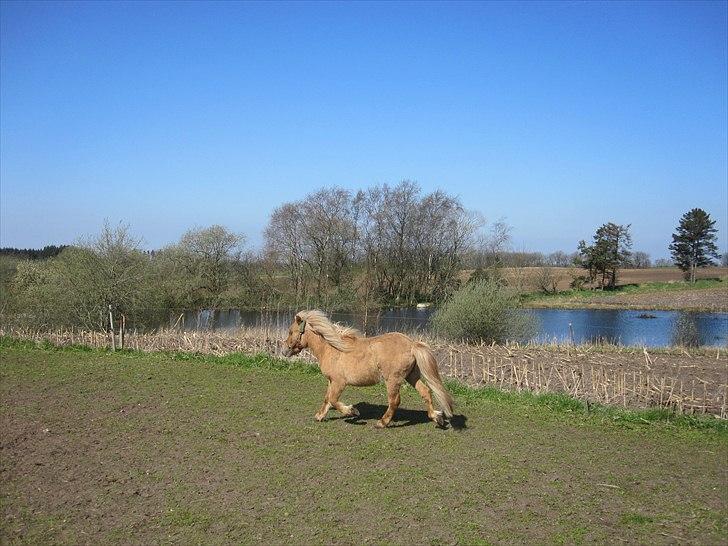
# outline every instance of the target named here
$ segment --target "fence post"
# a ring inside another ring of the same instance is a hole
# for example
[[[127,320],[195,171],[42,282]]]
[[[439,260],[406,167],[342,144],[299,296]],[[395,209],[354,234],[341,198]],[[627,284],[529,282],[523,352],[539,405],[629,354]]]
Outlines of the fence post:
[[[112,306],[111,304],[108,305],[109,317],[109,323],[110,327],[111,339],[112,351],[116,351],[115,341],[115,337],[114,326],[113,321]]]
[[[120,334],[120,349],[124,350],[125,332],[125,327],[126,319],[124,314],[121,315]]]

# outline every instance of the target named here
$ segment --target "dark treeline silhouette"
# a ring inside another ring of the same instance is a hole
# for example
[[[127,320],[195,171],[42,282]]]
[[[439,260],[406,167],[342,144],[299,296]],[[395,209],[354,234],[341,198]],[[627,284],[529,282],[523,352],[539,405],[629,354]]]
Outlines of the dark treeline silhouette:
[[[56,256],[61,253],[64,249],[68,248],[68,245],[48,245],[40,249],[32,249],[28,248],[24,249],[20,249],[11,247],[6,247],[0,248],[0,256],[9,256],[24,259],[29,259],[34,260],[51,258]]]

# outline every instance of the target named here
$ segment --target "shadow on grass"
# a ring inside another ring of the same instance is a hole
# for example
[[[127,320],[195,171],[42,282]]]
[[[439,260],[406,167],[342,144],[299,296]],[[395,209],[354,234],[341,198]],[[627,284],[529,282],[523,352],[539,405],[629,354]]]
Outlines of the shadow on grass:
[[[391,428],[418,425],[432,424],[425,410],[414,410],[399,407],[397,410],[389,426]],[[365,402],[361,402],[353,406],[359,411],[359,415],[354,417],[339,417],[348,423],[356,425],[364,425],[368,421],[375,421],[380,419],[387,409],[386,405],[372,404]],[[454,415],[444,427],[437,427],[446,429],[451,427],[455,430],[462,430],[466,428],[467,417],[463,415]]]

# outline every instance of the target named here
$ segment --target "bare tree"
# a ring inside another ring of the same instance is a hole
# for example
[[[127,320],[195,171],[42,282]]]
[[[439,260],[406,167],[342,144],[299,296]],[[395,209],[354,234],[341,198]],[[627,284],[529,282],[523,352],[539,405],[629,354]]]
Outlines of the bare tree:
[[[50,260],[19,267],[14,288],[25,302],[34,323],[40,325],[81,325],[91,328],[103,328],[107,325],[109,307],[130,317],[139,317],[145,310],[145,300],[144,295],[150,271],[148,258],[140,249],[140,241],[132,236],[127,225],[121,224],[113,227],[106,221],[99,235],[80,240],[76,245],[64,249],[57,257]]]
[[[545,260],[548,265],[555,267],[569,267],[572,263],[572,258],[563,251],[555,251],[547,256]]]
[[[385,300],[414,302],[420,297],[444,297],[454,286],[464,253],[469,249],[475,232],[483,222],[479,215],[466,211],[457,199],[440,190],[423,196],[420,187],[412,181],[403,181],[395,186],[383,185],[353,193],[339,188],[318,190],[300,201],[286,204],[274,211],[265,233],[267,255],[286,267],[301,295],[306,294],[313,288],[313,295],[320,299],[330,290],[352,283],[354,267],[361,271],[356,287],[366,304],[374,300]],[[312,278],[310,287],[305,283]]]
[[[632,255],[631,260],[631,264],[634,268],[641,269],[646,268],[650,268],[652,265],[649,254],[645,252],[641,251],[635,251]]]
[[[558,293],[558,285],[562,277],[562,276],[551,267],[547,266],[543,266],[538,269],[535,278],[537,286],[543,293]]]

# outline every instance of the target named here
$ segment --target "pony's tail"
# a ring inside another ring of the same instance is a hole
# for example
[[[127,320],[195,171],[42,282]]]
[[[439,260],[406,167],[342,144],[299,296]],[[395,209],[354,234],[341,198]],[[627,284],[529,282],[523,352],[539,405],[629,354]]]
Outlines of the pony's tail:
[[[425,382],[432,391],[435,399],[438,404],[448,418],[453,417],[453,401],[452,397],[443,384],[438,370],[436,358],[429,347],[424,343],[415,341],[412,351],[416,361],[416,364]]]

